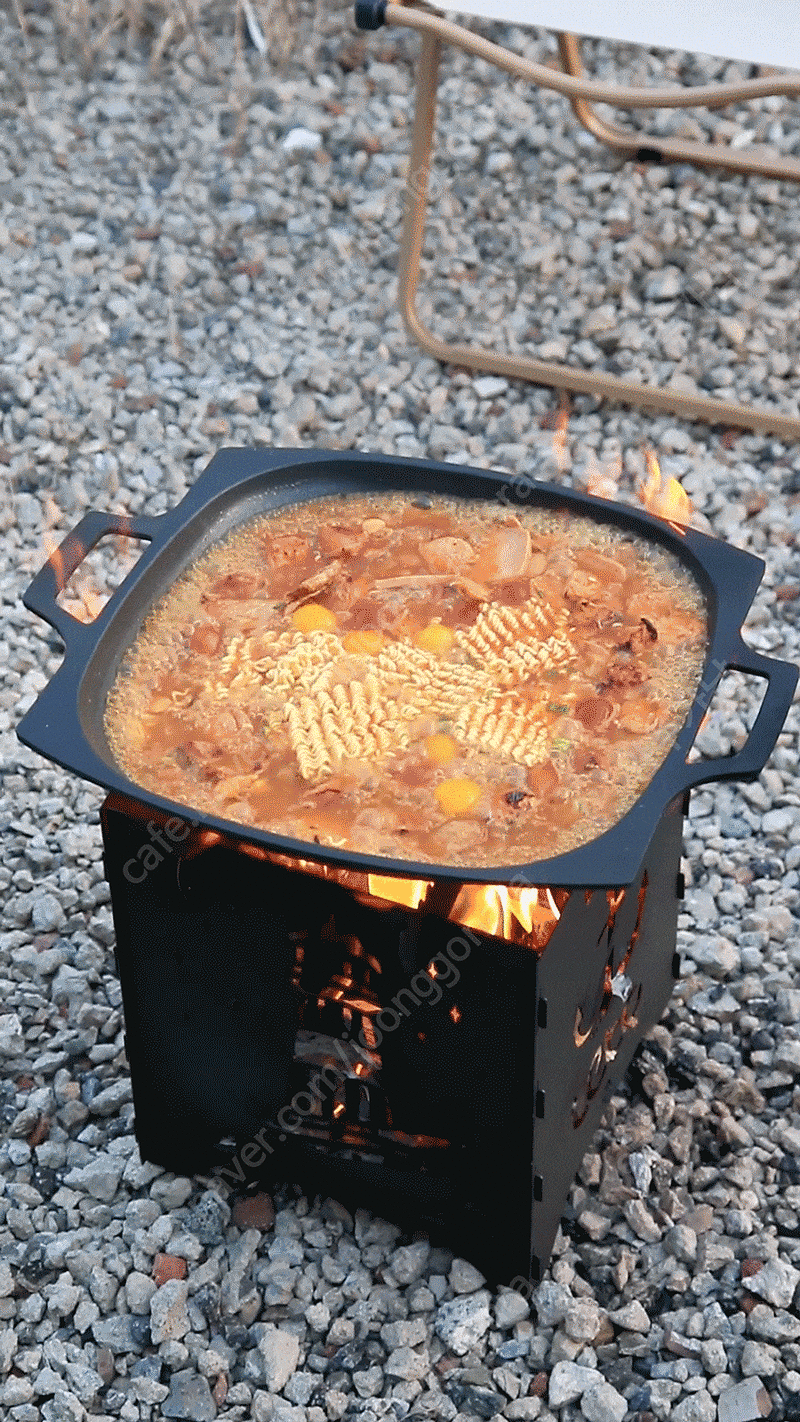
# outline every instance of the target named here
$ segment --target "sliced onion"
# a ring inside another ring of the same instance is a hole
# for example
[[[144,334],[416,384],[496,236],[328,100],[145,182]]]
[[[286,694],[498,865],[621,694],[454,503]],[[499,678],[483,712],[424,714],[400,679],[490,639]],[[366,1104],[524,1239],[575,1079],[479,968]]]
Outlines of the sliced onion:
[[[420,552],[426,564],[435,572],[459,573],[464,571],[472,565],[475,557],[474,548],[464,539],[451,536],[445,536],[421,545]]]

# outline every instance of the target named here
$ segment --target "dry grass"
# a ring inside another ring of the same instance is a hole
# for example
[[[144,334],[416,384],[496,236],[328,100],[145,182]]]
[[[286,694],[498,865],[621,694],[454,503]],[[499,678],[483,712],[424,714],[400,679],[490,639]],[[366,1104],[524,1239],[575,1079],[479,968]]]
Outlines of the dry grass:
[[[61,60],[77,63],[87,81],[103,65],[125,56],[138,59],[145,57],[154,76],[176,64],[189,69],[194,77],[220,84],[237,119],[229,150],[234,154],[244,141],[251,99],[267,69],[274,73],[291,61],[315,72],[321,49],[332,40],[348,42],[352,27],[352,0],[0,0],[0,6],[13,11],[32,58],[45,37],[55,41]],[[27,88],[25,68],[16,78],[22,92]]]
[[[313,0],[311,9],[301,0],[50,0],[45,5],[35,0],[31,8],[52,20],[62,54],[78,61],[87,76],[102,58],[122,44],[148,54],[153,72],[178,48],[193,50],[209,70],[235,78],[235,70],[244,70],[246,50],[263,55],[271,64],[280,65],[296,50],[302,29],[316,30],[318,0]],[[26,0],[12,0],[18,23],[24,34],[30,34]]]

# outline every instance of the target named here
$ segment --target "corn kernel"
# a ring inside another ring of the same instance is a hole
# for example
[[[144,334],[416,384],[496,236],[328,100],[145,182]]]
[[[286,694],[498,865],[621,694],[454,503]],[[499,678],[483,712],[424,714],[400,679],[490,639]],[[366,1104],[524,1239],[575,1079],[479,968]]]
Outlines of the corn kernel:
[[[456,816],[466,814],[473,808],[481,797],[482,791],[480,785],[470,779],[461,777],[441,782],[435,788],[435,794],[441,808],[447,816]]]
[[[354,654],[373,655],[377,654],[385,643],[384,634],[378,631],[365,629],[348,633],[343,639],[343,648],[346,652]]]
[[[452,760],[457,753],[458,747],[456,742],[449,735],[438,733],[430,736],[426,739],[425,746],[427,757],[436,764],[444,765]]]
[[[440,623],[431,623],[416,634],[416,643],[424,650],[436,654],[442,654],[450,649],[454,641],[454,631]]]
[[[320,604],[311,602],[297,608],[292,615],[292,623],[299,631],[308,633],[319,630],[331,631],[337,626],[337,616],[329,609]]]

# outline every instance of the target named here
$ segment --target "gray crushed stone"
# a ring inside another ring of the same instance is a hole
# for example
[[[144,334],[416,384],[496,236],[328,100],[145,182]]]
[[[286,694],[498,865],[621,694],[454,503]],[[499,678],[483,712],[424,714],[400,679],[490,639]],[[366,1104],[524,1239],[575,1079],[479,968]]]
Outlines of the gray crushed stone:
[[[604,489],[634,503],[648,445],[692,496],[697,525],[763,557],[768,567],[745,631],[755,649],[797,659],[800,653],[800,452],[764,435],[730,434],[575,399],[562,449],[552,442],[553,392],[440,367],[409,343],[394,307],[415,40],[394,32],[358,39],[341,16],[319,16],[315,46],[280,71],[248,53],[249,120],[240,151],[230,148],[238,117],[228,89],[185,43],[155,76],[135,49],[113,48],[89,79],[58,51],[50,20],[38,5],[28,14],[29,40],[2,14],[0,181],[0,559],[3,908],[0,938],[0,1414],[10,1422],[241,1418],[264,1422],[486,1418],[733,1422],[800,1417],[800,1008],[798,714],[795,704],[768,767],[753,785],[712,784],[694,795],[686,831],[687,894],[678,928],[683,968],[670,1008],[641,1050],[636,1072],[615,1096],[572,1189],[549,1272],[531,1295],[488,1287],[471,1263],[386,1221],[277,1186],[274,1228],[242,1229],[207,1181],[178,1178],[140,1161],[134,1139],[111,917],[97,828],[101,794],[23,749],[13,728],[61,662],[58,639],[21,609],[20,595],[43,555],[90,507],[157,514],[174,505],[219,446],[261,443],[428,456]],[[577,128],[567,105],[450,55],[444,66],[424,305],[439,329],[638,376],[797,411],[799,317],[797,188],[681,168],[620,165]],[[797,106],[768,99],[751,109],[652,116],[660,130],[800,152]],[[640,52],[591,45],[595,72],[649,83],[674,74],[694,83],[738,68],[700,57]],[[761,687],[728,677],[702,735],[705,753],[723,757],[744,743]],[[119,580],[112,556],[98,559],[84,597]],[[509,38],[535,58],[553,53],[553,39],[536,31]],[[165,1254],[186,1276],[153,1280]]]

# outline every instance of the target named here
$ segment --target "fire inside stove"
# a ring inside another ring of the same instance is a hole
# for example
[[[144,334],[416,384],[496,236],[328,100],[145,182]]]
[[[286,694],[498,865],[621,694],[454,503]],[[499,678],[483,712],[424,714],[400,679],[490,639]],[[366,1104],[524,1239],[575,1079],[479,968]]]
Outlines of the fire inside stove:
[[[358,1149],[396,1147],[419,1150],[444,1150],[454,1144],[448,1136],[435,1133],[433,1119],[424,1133],[409,1120],[407,1085],[398,1092],[389,1086],[396,1076],[394,1052],[386,1063],[386,1041],[424,1006],[437,1008],[447,994],[446,1017],[454,1029],[464,1020],[457,992],[463,962],[478,938],[453,935],[427,962],[419,950],[421,922],[414,931],[413,920],[428,916],[541,953],[547,944],[569,896],[568,890],[517,884],[473,884],[361,873],[269,851],[242,841],[227,840],[216,831],[200,830],[192,854],[205,856],[223,846],[251,861],[266,863],[345,889],[347,895],[322,923],[310,922],[290,930],[293,955],[291,981],[296,1000],[297,1024],[288,1101],[277,1114],[280,1129],[313,1141]],[[390,930],[388,919],[395,907],[412,911],[403,928]],[[428,1033],[420,1022],[413,1034],[419,1047],[425,1046]]]
[[[661,1013],[672,989],[682,815],[679,801],[664,815],[636,882],[625,888],[573,888],[515,883],[481,884],[374,874],[297,858],[159,812],[114,793],[103,807],[105,866],[111,888],[138,1140],[142,1157],[184,1174],[212,1174],[224,1185],[243,1190],[264,1178],[295,1180],[438,1231],[496,1278],[537,1275],[546,1263],[572,1177],[599,1121],[606,1088],[624,1074],[636,1044]]]
[[[408,984],[389,999],[381,961],[352,934],[340,931],[332,914],[312,945],[307,930],[296,934],[293,983],[299,997],[299,1028],[295,1041],[291,1104],[280,1112],[280,1123],[293,1131],[362,1148],[380,1141],[413,1148],[446,1148],[452,1143],[447,1138],[398,1129],[383,1077],[382,1040],[423,1003],[437,1004],[460,979],[452,957],[454,940],[408,980]],[[569,894],[562,890],[464,884],[457,887],[448,920],[507,941],[524,943],[533,952],[543,951]],[[581,1048],[595,1032],[616,998],[622,1008],[596,1048],[585,1085],[573,1100],[573,1124],[580,1125],[624,1034],[638,1025],[636,1015],[642,984],[635,986],[625,972],[639,936],[647,885],[646,874],[639,890],[637,920],[623,956],[612,971],[611,958],[605,963],[601,990],[592,1003],[575,1007],[573,1045]],[[369,875],[370,893],[384,903],[402,903],[419,910],[434,883]],[[625,891],[606,891],[608,906],[605,934],[609,941]],[[447,1014],[454,1027],[462,1023],[462,1008],[453,1000]],[[423,1045],[427,1034],[419,1029],[416,1040]]]

